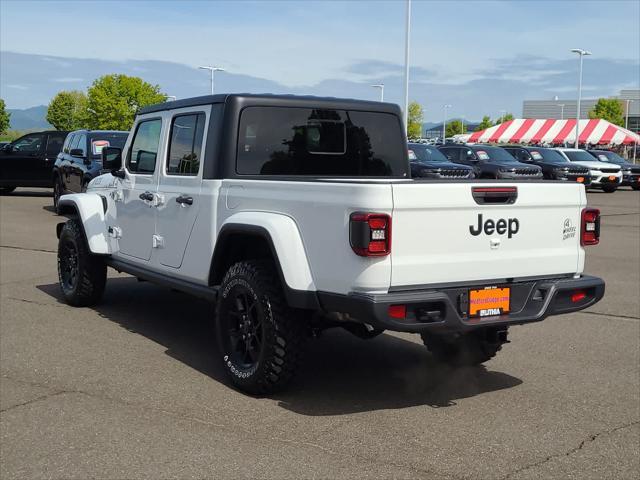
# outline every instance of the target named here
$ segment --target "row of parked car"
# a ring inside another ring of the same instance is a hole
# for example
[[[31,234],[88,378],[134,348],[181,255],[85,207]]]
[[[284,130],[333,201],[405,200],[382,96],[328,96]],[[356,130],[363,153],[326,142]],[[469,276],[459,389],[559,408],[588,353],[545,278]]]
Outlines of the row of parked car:
[[[408,150],[413,178],[450,179],[484,178],[491,179],[543,179],[579,182],[590,188],[597,188],[609,193],[616,191],[619,186],[628,186],[635,190],[640,190],[640,165],[632,164],[613,152],[606,150],[587,150],[568,148],[549,148],[515,145],[498,146],[479,144],[446,144],[438,147],[422,143],[408,143]]]
[[[78,130],[73,132],[57,131],[47,131],[30,133],[0,147],[0,193],[5,194],[10,193],[18,187],[54,187],[54,207],[60,196],[69,192],[81,192],[85,190],[88,183],[102,172],[101,152],[103,148],[110,146],[123,148],[128,135],[126,131],[102,131]]]
[[[450,143],[438,146],[421,143],[408,143],[408,151],[413,178],[450,179],[487,178],[494,179],[545,179],[582,182],[586,187],[601,189],[606,192],[614,192],[619,186],[629,186],[635,190],[640,190],[640,165],[631,164],[615,153],[607,150],[586,150],[566,148],[548,148],[514,145],[501,146],[475,144],[471,145]],[[83,192],[90,181],[102,172],[101,152],[104,147],[123,147],[129,133],[124,131],[101,131],[79,130],[74,132],[50,131],[30,133],[0,147],[0,194],[11,193],[17,187],[54,187],[54,207],[62,194],[72,192]]]

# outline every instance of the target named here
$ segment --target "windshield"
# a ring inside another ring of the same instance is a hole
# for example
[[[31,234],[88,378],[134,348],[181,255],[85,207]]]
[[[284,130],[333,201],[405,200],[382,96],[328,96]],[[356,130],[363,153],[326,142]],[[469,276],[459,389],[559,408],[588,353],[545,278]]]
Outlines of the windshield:
[[[595,160],[593,156],[585,151],[580,150],[578,151],[563,151],[571,161],[592,162]]]
[[[409,144],[408,146],[409,150],[413,152],[415,156],[415,160],[422,163],[427,162],[449,162],[449,160],[435,147],[427,145],[417,144]]]
[[[515,158],[505,150],[501,148],[488,146],[479,146],[475,151],[479,159],[485,161],[489,160],[496,163],[512,163],[517,162]]]
[[[615,153],[610,151],[596,151],[592,152],[599,161],[608,162],[622,165],[626,163],[624,159]]]
[[[551,149],[543,148],[530,151],[531,155],[536,160],[540,160],[536,156],[540,156],[544,162],[561,163],[568,163],[570,162],[564,158],[558,151]]]

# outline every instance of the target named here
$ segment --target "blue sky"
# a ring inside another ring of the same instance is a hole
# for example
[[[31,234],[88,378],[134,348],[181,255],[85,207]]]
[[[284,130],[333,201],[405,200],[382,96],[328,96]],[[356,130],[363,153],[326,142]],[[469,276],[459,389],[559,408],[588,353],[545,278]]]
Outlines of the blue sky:
[[[38,2],[1,0],[0,5],[0,47],[1,51],[108,61],[155,60],[178,63],[193,67],[202,64],[220,64],[233,74],[262,78],[297,91],[306,88],[312,94],[316,85],[329,81],[362,83],[362,97],[376,97],[368,84],[379,80],[388,85],[385,93],[391,101],[400,101],[402,67],[404,52],[404,1],[336,1],[232,2],[182,1]],[[438,85],[451,92],[479,81],[540,83],[539,97],[575,96],[575,73],[570,71],[573,58],[569,50],[578,46],[593,51],[593,65],[610,68],[610,79],[603,79],[600,71],[590,77],[585,66],[585,94],[614,95],[621,88],[638,88],[640,74],[631,67],[640,63],[640,1],[552,1],[548,0],[497,2],[479,1],[412,1],[412,82]],[[25,103],[11,100],[17,91],[0,76],[0,92],[10,106]],[[86,76],[82,71],[58,77],[71,83]],[[464,99],[472,104],[463,108],[475,115],[473,100]],[[522,94],[532,95],[529,87]],[[455,104],[455,97],[445,102]]]

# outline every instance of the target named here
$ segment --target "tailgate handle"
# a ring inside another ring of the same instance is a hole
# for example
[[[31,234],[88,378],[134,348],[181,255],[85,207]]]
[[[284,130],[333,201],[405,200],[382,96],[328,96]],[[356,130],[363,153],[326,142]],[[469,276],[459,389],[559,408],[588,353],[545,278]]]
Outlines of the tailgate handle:
[[[472,187],[472,195],[476,203],[481,205],[492,204],[514,204],[517,198],[517,187]]]

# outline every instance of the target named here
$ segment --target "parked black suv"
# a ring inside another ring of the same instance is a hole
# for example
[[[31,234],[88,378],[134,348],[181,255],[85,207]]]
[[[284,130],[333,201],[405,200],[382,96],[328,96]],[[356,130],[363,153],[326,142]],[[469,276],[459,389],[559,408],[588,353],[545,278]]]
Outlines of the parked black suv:
[[[542,178],[542,172],[540,167],[518,162],[513,156],[503,149],[499,147],[488,145],[476,144],[478,145],[445,145],[438,148],[450,161],[471,166],[474,170],[476,177],[481,178],[510,179],[537,179]]]
[[[450,161],[434,146],[417,143],[408,143],[408,151],[411,169],[412,178],[454,179],[474,178],[473,169],[465,165],[455,164]]]
[[[56,206],[60,196],[66,193],[77,193],[84,192],[88,183],[94,178],[101,174],[102,168],[101,152],[104,147],[116,147],[122,149],[129,133],[124,131],[78,130],[69,133],[62,150],[58,155],[53,168],[54,206]]]
[[[12,192],[17,187],[52,187],[52,169],[56,158],[62,147],[68,132],[62,131],[41,131],[27,134],[4,146],[0,150],[0,194],[6,194]]]
[[[520,162],[539,166],[542,170],[544,179],[548,179],[579,182],[589,186],[591,182],[591,176],[588,168],[578,165],[566,160],[560,153],[553,149],[540,147],[520,146],[506,146],[502,147]]]
[[[640,166],[629,162],[614,152],[606,150],[586,150],[598,160],[604,162],[608,162],[621,166],[623,177],[620,186],[629,186],[634,190],[640,190]]]

